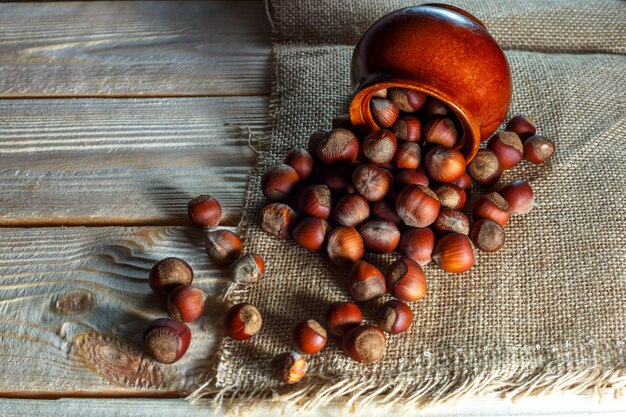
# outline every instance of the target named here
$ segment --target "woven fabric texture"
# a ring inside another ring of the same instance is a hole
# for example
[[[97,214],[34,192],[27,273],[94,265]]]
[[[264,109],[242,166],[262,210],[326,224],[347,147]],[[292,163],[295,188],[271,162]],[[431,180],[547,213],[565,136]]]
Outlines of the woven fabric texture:
[[[231,288],[229,303],[252,302],[264,314],[263,332],[245,342],[226,340],[221,348],[215,381],[219,400],[236,397],[239,401],[270,397],[306,408],[337,400],[354,404],[390,404],[391,398],[409,404],[430,404],[464,395],[497,391],[517,396],[564,389],[622,389],[626,383],[626,95],[626,56],[619,54],[553,54],[522,50],[506,50],[514,81],[511,114],[532,114],[540,133],[553,139],[558,149],[550,163],[537,166],[525,162],[504,174],[501,183],[520,178],[528,180],[535,190],[536,204],[529,215],[514,217],[507,226],[507,245],[494,254],[476,251],[476,265],[467,274],[451,275],[432,265],[426,267],[429,295],[411,305],[416,322],[407,333],[388,338],[388,352],[381,362],[366,367],[347,358],[332,337],[326,349],[309,358],[309,372],[303,382],[287,388],[272,378],[269,363],[274,355],[290,349],[290,331],[297,321],[312,318],[322,322],[328,303],[348,299],[343,283],[347,270],[334,266],[322,255],[308,252],[290,240],[278,240],[261,231],[259,213],[266,202],[260,190],[260,178],[266,167],[282,162],[288,149],[306,145],[309,134],[318,128],[328,129],[332,118],[346,112],[351,93],[348,70],[353,46],[338,43],[351,42],[376,17],[403,5],[405,1],[358,2],[338,1],[274,2],[276,32],[284,42],[275,43],[276,71],[272,110],[274,127],[269,147],[260,157],[258,169],[252,174],[240,230],[247,250],[261,254],[266,260],[266,277],[255,286]],[[521,49],[624,52],[624,34],[613,30],[625,21],[623,3],[583,1],[547,1],[514,6],[505,1],[457,2],[483,19],[505,45]],[[397,256],[368,257],[383,269]],[[382,300],[364,306],[364,317],[369,320]],[[586,9],[593,17],[587,28],[577,27]],[[533,30],[521,29],[529,21]],[[323,20],[324,32],[315,25]]]

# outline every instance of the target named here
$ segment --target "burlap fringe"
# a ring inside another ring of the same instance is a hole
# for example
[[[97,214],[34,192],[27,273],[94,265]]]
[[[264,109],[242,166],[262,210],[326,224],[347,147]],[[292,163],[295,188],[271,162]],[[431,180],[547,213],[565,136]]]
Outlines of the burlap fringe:
[[[380,387],[366,380],[344,379],[335,382],[327,380],[308,380],[283,392],[261,388],[251,391],[244,391],[236,386],[232,386],[220,388],[215,386],[215,380],[209,381],[187,398],[192,402],[204,397],[211,397],[211,403],[214,409],[236,414],[242,414],[256,406],[261,402],[286,414],[296,411],[301,412],[310,412],[327,405],[338,405],[350,412],[369,407],[382,409],[391,408],[400,403],[403,410],[430,407],[445,403],[453,403],[466,397],[498,394],[513,401],[530,396],[537,396],[567,391],[575,394],[586,393],[601,398],[603,393],[607,391],[612,392],[615,397],[621,396],[626,385],[626,369],[622,367],[607,369],[591,369],[583,371],[567,371],[555,373],[546,369],[538,369],[532,374],[520,377],[518,371],[498,372],[476,376],[470,375],[450,376],[443,379],[426,381],[416,384],[400,375],[395,381]]]

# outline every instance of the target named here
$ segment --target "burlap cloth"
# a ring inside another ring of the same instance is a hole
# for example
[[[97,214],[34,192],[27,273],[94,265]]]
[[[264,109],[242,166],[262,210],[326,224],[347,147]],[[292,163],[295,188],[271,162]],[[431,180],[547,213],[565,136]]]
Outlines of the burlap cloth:
[[[266,202],[260,191],[260,176],[264,169],[283,160],[287,151],[295,146],[305,146],[310,133],[319,128],[328,128],[332,117],[345,113],[350,96],[349,65],[354,42],[373,20],[392,10],[414,4],[403,0],[358,2],[349,0],[303,1],[275,0],[271,5],[274,29],[276,70],[271,111],[275,123],[269,146],[260,157],[258,170],[252,174],[240,230],[247,249],[266,257],[267,274],[260,284],[249,288],[231,288],[229,303],[248,301],[258,306],[265,320],[262,332],[247,342],[224,341],[214,381],[220,401],[244,402],[266,397],[308,408],[335,400],[355,405],[400,403],[411,405],[431,404],[465,395],[497,391],[514,397],[558,390],[615,389],[618,393],[626,384],[626,56],[626,3],[615,1],[463,1],[453,2],[479,17],[506,50],[515,83],[510,115],[524,113],[534,117],[541,133],[555,140],[557,151],[550,163],[538,166],[523,163],[503,176],[502,182],[525,177],[536,192],[536,205],[529,215],[512,218],[507,228],[507,244],[495,254],[476,251],[476,265],[468,274],[451,275],[432,265],[426,267],[429,295],[412,306],[416,321],[408,333],[388,338],[388,351],[382,362],[366,367],[347,358],[333,339],[322,352],[310,357],[308,377],[294,387],[285,387],[272,378],[269,363],[274,354],[290,349],[290,331],[296,322],[310,317],[322,322],[328,303],[348,299],[342,283],[347,271],[334,266],[322,256],[300,248],[292,241],[279,241],[259,229],[259,211]],[[376,305],[365,306],[365,318],[371,318]],[[373,260],[384,268],[390,257]]]

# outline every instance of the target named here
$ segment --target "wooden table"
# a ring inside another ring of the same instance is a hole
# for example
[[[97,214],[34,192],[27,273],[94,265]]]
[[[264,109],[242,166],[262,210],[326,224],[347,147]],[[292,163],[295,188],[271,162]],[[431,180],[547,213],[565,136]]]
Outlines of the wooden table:
[[[141,415],[155,415],[167,405],[174,415],[205,414],[207,407],[192,408],[181,399],[145,399],[149,397],[177,398],[193,390],[209,368],[221,336],[217,318],[223,313],[220,297],[228,281],[228,271],[212,266],[204,253],[201,234],[187,223],[186,201],[202,193],[212,194],[224,204],[226,225],[233,227],[240,217],[248,173],[256,161],[255,138],[269,134],[268,99],[272,71],[270,29],[262,1],[209,1],[205,2],[140,2],[0,3],[0,226],[0,397],[0,415],[107,415],[127,409]],[[154,363],[139,351],[141,333],[149,320],[165,315],[163,302],[151,294],[147,284],[148,271],[156,260],[171,255],[186,259],[196,270],[196,283],[210,293],[210,312],[192,327],[194,338],[188,355],[170,367]],[[589,404],[578,403],[577,410]]]

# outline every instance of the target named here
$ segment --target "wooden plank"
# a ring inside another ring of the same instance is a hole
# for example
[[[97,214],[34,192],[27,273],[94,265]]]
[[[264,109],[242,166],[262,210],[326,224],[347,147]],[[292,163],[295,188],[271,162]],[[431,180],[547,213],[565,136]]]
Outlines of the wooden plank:
[[[406,410],[400,405],[391,410],[371,408],[346,411],[337,406],[326,406],[312,412],[298,412],[292,415],[304,416],[331,417],[344,415],[374,417],[386,417],[390,415],[451,417],[466,416],[482,416],[497,417],[528,416],[535,417],[553,415],[621,417],[626,413],[626,396],[619,399],[611,398],[611,394],[607,392],[600,402],[596,398],[585,395],[560,394],[547,397],[527,398],[514,403],[507,399],[497,397],[469,398],[452,405],[445,405],[419,410]],[[61,415],[69,417],[108,417],[112,415],[132,415],[138,417],[152,417],[163,414],[164,409],[169,417],[190,417],[211,416],[220,417],[230,415],[221,410],[212,410],[208,400],[201,400],[191,405],[183,399],[92,399],[65,398],[54,400],[0,399],[0,412],[7,417],[57,417]],[[284,409],[272,409],[265,403],[261,402],[253,409],[246,409],[245,416],[284,416]]]
[[[187,224],[186,205],[190,198],[205,192],[216,196],[224,206],[225,223],[234,225],[240,216],[249,170],[256,164],[255,139],[250,140],[247,127],[257,135],[268,134],[267,97],[215,97],[204,98],[124,99],[80,99],[0,100],[0,226],[67,225],[74,224],[109,225],[132,225]]]
[[[0,4],[0,82],[0,97],[140,96],[201,95],[251,95],[268,94],[270,90],[271,55],[270,30],[263,2],[222,1],[192,2],[154,1],[150,2],[95,2]]]
[[[194,388],[200,375],[208,369],[219,342],[219,324],[223,306],[220,298],[229,278],[226,269],[213,267],[204,252],[201,231],[184,227],[162,228],[157,227],[137,228],[78,228],[0,229],[0,371],[0,396],[57,396],[61,395],[98,396],[139,396],[177,394]],[[168,256],[179,257],[188,261],[195,271],[194,283],[209,293],[208,312],[196,323],[190,325],[193,335],[192,343],[187,355],[177,363],[170,366],[158,364],[140,353],[141,335],[149,320],[166,316],[164,302],[151,292],[147,284],[148,273],[155,261]]]

